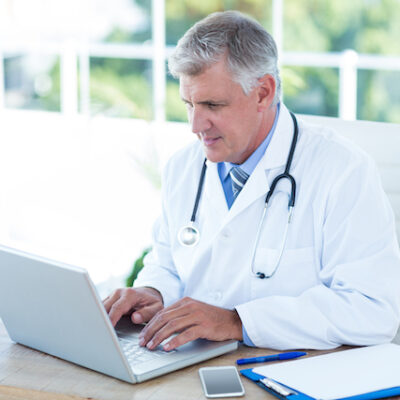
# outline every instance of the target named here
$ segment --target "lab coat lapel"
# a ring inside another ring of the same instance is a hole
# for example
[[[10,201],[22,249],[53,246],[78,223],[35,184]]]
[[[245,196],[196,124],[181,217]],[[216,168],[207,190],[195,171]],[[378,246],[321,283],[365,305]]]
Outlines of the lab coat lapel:
[[[282,103],[280,113],[276,128],[271,141],[264,155],[254,170],[237,198],[231,207],[230,212],[226,215],[225,224],[231,220],[249,206],[261,196],[266,196],[273,178],[279,173],[283,172],[286,164],[288,154],[293,136],[293,124],[292,119],[288,110]],[[273,171],[279,168],[278,172]]]
[[[225,196],[221,182],[219,177],[218,168],[218,164],[207,160],[207,166],[206,177],[204,185],[204,196],[203,207],[208,211],[204,213],[210,217],[217,226],[222,222],[229,210],[226,201]]]

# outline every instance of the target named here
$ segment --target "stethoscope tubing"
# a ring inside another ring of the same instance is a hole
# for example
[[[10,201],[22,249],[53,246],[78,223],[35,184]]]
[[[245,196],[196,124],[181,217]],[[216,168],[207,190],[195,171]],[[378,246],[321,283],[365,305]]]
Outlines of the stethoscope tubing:
[[[252,274],[262,279],[269,278],[274,275],[279,264],[284,248],[287,233],[288,225],[291,221],[292,210],[295,204],[296,194],[296,182],[294,177],[290,174],[290,170],[298,138],[298,125],[297,120],[294,114],[290,111],[294,126],[294,132],[284,172],[274,178],[265,199],[265,204],[262,216],[257,233],[251,264],[251,268]],[[280,253],[277,264],[273,272],[268,276],[260,272],[254,272],[253,268],[255,256],[255,252],[259,243],[260,235],[269,202],[273,194],[278,183],[283,179],[289,179],[291,186],[291,192],[288,204],[289,215],[288,219],[288,223],[285,230],[284,240],[281,246]],[[183,246],[191,246],[198,243],[200,234],[198,230],[194,225],[199,204],[203,188],[207,165],[207,158],[205,158],[203,163],[194,205],[192,214],[189,225],[182,227],[178,234],[178,239]],[[187,243],[182,237],[185,232],[193,232],[193,240],[187,240]]]
[[[294,126],[294,130],[293,137],[286,164],[285,171],[281,174],[275,177],[265,198],[265,203],[267,204],[272,196],[278,183],[282,179],[288,179],[291,184],[291,194],[288,206],[293,208],[295,204],[296,190],[296,182],[294,178],[290,173],[290,170],[298,138],[298,125],[297,120],[294,114],[290,112],[293,122]]]
[[[195,222],[195,218],[196,216],[199,203],[204,183],[204,180],[207,167],[207,158],[205,158],[203,164],[202,168],[199,183],[194,206],[192,214],[190,221],[193,223]]]

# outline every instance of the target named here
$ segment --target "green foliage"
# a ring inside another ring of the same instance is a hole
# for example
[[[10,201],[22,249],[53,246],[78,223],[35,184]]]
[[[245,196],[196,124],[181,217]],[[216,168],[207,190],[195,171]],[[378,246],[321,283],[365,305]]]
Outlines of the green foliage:
[[[358,94],[358,113],[357,117],[360,119],[381,121],[388,120],[396,123],[400,123],[400,92],[398,83],[400,80],[400,72],[386,71],[379,71],[361,70],[358,76],[359,83]]]
[[[151,248],[146,248],[143,252],[139,258],[135,261],[131,272],[129,276],[127,277],[126,282],[126,286],[128,287],[132,287],[135,280],[142,269],[144,265],[143,262],[145,256],[150,252]]]
[[[272,0],[204,0],[200,1],[196,0],[166,0],[166,36],[167,44],[175,45],[181,36],[195,23],[209,14],[213,12],[229,10],[237,10],[252,16],[269,29],[271,29],[272,24],[271,19]]]
[[[339,81],[338,70],[333,68],[289,67],[282,68],[283,82],[283,90],[285,105],[299,113],[323,115],[328,116],[337,116],[338,110],[338,89]]]
[[[400,37],[400,0],[358,0],[350,1],[344,0],[330,1],[308,0],[285,0],[284,13],[284,50],[289,51],[320,52],[338,52],[348,49],[353,49],[360,53],[366,53],[388,55],[400,55],[400,41],[396,38]],[[283,75],[284,99],[288,106],[297,112],[337,116],[338,106],[338,72],[328,68],[307,68],[285,67]],[[366,71],[358,70],[358,118],[362,119],[393,122],[399,122],[399,114],[400,72]],[[290,68],[289,80],[286,72]]]
[[[351,1],[343,0],[332,1],[308,0],[285,0],[284,13],[284,49],[291,51],[318,51],[322,52],[341,51],[350,48],[362,53],[389,54],[400,54],[400,45],[397,39],[400,34],[400,28],[398,22],[400,18],[400,0],[355,0]]]
[[[142,43],[146,41],[151,40],[152,31],[151,22],[151,7],[152,3],[151,0],[130,0],[134,3],[140,8],[145,17],[147,15],[148,23],[140,27],[131,27],[134,29],[128,30],[124,30],[117,26],[113,30],[104,40],[104,42],[113,43]]]
[[[61,107],[60,94],[61,94],[60,83],[60,60],[57,56],[57,60],[54,64],[49,74],[51,78],[52,83],[52,87],[49,93],[43,96],[38,96],[38,100],[40,104],[39,109],[44,109],[52,111],[60,111]]]
[[[167,96],[166,111],[167,120],[172,121],[183,122],[187,122],[187,117],[186,108],[180,97],[179,92],[179,86],[178,82],[174,80],[175,81],[167,81],[166,98]]]
[[[24,55],[16,54],[5,56],[3,64],[4,64],[5,87],[6,91],[5,104],[7,106],[33,110],[60,111],[61,107],[60,72],[60,56],[37,55],[36,57],[45,60],[47,66],[31,75],[26,75],[23,67],[29,58]],[[41,79],[46,80],[46,89],[42,91],[37,90],[36,86]],[[16,97],[14,100],[12,95],[10,96],[11,92],[16,92]],[[9,96],[11,97],[11,102],[7,101]]]
[[[92,59],[90,86],[91,94],[91,109],[92,113],[96,113],[101,112],[106,115],[122,117],[130,117],[150,120],[152,116],[151,86],[146,76],[146,64],[133,60],[105,59]]]
[[[400,0],[284,0],[283,46],[285,51],[322,52],[340,52],[346,49],[353,49],[360,53],[400,56]],[[153,118],[152,107],[152,89],[151,62],[139,60],[124,60],[101,58],[91,58],[91,113],[101,113],[111,116],[149,119]],[[337,116],[338,108],[338,72],[335,68],[297,67],[283,67],[282,74],[284,101],[296,112]],[[168,45],[174,45],[187,29],[200,19],[213,12],[234,9],[244,12],[254,17],[270,31],[272,27],[272,0],[165,0],[166,9],[166,40]],[[358,118],[399,123],[400,72],[360,70],[358,74]],[[151,39],[151,26],[152,2],[148,0],[131,0],[148,18],[148,23],[127,31],[117,26],[104,40],[108,42],[129,43],[142,43]],[[177,82],[168,77],[166,106],[167,120],[186,121],[186,110],[180,99]],[[59,66],[58,61],[51,70],[53,89],[47,96],[33,101],[47,109],[56,110],[60,109]]]

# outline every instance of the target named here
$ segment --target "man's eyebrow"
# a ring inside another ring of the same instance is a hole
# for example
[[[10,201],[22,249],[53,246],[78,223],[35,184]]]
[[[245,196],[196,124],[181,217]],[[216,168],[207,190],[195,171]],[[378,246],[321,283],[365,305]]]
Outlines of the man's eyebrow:
[[[198,104],[202,104],[206,105],[211,104],[224,105],[228,104],[228,102],[223,100],[216,100],[208,99],[210,100],[206,100],[195,102]],[[181,100],[185,103],[192,104],[191,101],[188,100],[182,97],[181,96]]]
[[[213,100],[209,99],[211,100],[206,100],[198,102],[198,104],[203,104],[207,105],[209,104],[224,105],[228,103],[226,101],[218,100]]]

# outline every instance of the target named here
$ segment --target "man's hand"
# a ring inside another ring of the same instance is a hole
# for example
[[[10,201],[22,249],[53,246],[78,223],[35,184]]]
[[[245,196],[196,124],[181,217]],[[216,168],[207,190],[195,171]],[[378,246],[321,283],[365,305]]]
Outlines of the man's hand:
[[[152,288],[143,287],[141,288],[123,288],[115,290],[110,296],[103,300],[103,303],[111,321],[111,322],[114,327],[123,315],[131,314],[131,319],[133,323],[138,324],[149,321],[157,312],[163,309],[163,300],[161,295],[157,290]]]
[[[166,343],[163,349],[168,351],[198,338],[203,338],[217,341],[221,341],[231,339],[242,340],[242,324],[239,316],[235,310],[229,310],[221,308],[188,298],[184,298],[170,306],[159,311],[151,320],[141,332],[139,344],[148,348],[153,349],[174,333],[179,334]]]

